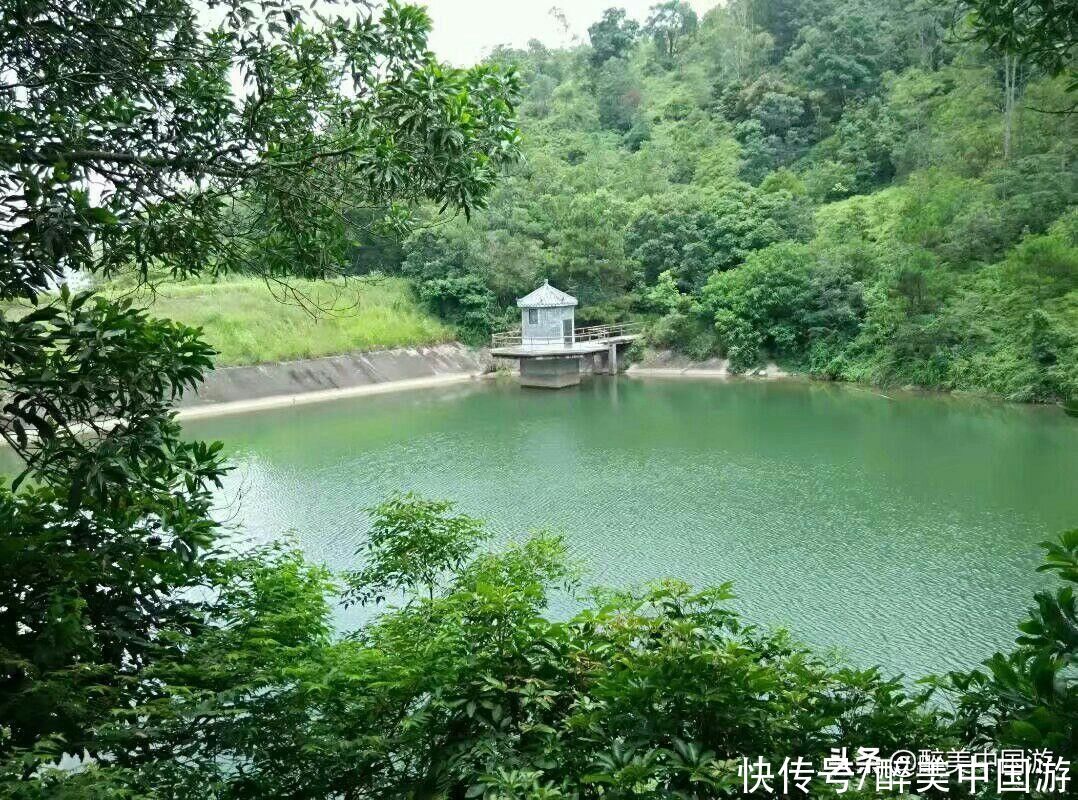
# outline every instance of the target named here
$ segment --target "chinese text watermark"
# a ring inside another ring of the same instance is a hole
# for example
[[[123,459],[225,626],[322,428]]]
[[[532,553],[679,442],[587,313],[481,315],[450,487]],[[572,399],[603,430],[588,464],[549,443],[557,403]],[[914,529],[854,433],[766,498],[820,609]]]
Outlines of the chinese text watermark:
[[[813,780],[827,785],[840,794],[852,790],[863,790],[919,794],[929,790],[947,792],[956,787],[975,793],[984,789],[993,789],[1000,793],[1066,793],[1070,778],[1070,761],[1044,750],[963,751],[901,750],[882,755],[879,748],[833,748],[819,767],[804,757],[784,758],[780,765],[761,758],[743,757],[739,770],[744,794],[760,792],[789,794],[795,792],[809,794]]]

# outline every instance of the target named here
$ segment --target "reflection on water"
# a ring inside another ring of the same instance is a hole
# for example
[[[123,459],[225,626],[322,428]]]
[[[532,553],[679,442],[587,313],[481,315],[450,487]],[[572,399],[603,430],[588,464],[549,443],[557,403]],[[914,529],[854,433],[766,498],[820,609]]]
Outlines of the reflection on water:
[[[557,393],[521,389],[510,383],[484,382],[190,422],[185,427],[190,436],[223,439],[237,466],[221,496],[221,514],[257,538],[293,533],[309,554],[337,568],[351,567],[369,524],[364,509],[397,488],[455,500],[468,513],[485,518],[503,540],[541,527],[566,533],[573,556],[588,563],[591,582],[620,585],[674,575],[700,585],[733,579],[742,610],[753,622],[786,626],[813,645],[837,647],[859,664],[876,663],[912,675],[971,665],[1013,640],[1014,625],[1046,578],[1033,572],[1040,558],[1037,543],[1078,522],[1078,424],[1054,411],[936,397],[891,397],[853,388],[788,383],[597,379]],[[554,612],[567,613],[570,601],[561,598]]]

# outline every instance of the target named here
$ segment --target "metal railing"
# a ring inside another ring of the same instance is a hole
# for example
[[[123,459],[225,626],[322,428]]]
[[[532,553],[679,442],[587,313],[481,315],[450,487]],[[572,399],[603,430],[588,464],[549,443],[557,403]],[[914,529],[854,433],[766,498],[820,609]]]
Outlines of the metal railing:
[[[572,344],[596,343],[606,340],[624,336],[637,335],[642,332],[643,323],[635,322],[625,322],[576,328],[573,333]],[[562,347],[570,345],[568,336],[542,337],[529,336],[525,342],[520,329],[495,333],[491,337],[492,349],[528,346],[526,347],[547,348]]]

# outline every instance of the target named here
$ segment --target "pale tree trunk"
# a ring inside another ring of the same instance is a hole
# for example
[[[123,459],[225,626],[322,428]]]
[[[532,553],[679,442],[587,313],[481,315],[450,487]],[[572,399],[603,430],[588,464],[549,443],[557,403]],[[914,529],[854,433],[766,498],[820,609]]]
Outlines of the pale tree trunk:
[[[734,22],[732,37],[735,79],[740,82],[747,69],[746,64],[748,56],[748,49],[751,45],[753,30],[751,11],[751,4],[747,2],[731,4],[731,18]]]
[[[1012,54],[1004,53],[1003,59],[1004,73],[1004,104],[1003,127],[1003,155],[1004,161],[1009,160],[1012,146],[1014,114],[1016,104],[1018,71],[1017,73],[1018,57]]]

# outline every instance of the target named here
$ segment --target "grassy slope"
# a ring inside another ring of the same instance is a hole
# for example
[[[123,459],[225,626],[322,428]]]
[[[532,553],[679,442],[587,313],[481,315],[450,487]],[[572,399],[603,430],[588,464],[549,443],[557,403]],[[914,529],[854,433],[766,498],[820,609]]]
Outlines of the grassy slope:
[[[139,293],[135,302],[147,304],[153,314],[203,328],[204,338],[220,352],[217,362],[220,366],[261,363],[322,356],[352,351],[441,343],[453,340],[454,331],[418,307],[405,280],[393,278],[339,282],[290,281],[290,286],[323,310],[313,314],[279,289],[272,289],[259,279],[234,278],[213,282],[165,283],[153,294]],[[109,294],[123,294],[122,290],[112,289]]]

